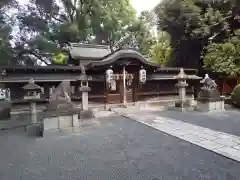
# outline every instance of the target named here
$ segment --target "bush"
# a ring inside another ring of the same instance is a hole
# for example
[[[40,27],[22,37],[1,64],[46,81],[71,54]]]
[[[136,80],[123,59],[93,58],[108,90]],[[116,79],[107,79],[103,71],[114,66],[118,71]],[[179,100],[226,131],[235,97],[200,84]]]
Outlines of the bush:
[[[240,84],[238,84],[234,89],[232,93],[231,92],[231,97],[233,104],[237,106],[238,107],[240,107]]]

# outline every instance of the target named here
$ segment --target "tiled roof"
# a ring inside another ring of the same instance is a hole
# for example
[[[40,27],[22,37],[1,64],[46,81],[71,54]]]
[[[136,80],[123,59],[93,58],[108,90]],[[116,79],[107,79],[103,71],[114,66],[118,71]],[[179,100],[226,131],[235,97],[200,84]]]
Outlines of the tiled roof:
[[[23,89],[28,90],[39,90],[42,88],[40,86],[34,83],[30,83],[26,84],[24,87],[23,85]]]
[[[116,51],[103,58],[101,61],[93,61],[86,66],[89,68],[97,66],[105,65],[113,63],[117,61],[121,61],[121,59],[126,58],[132,58],[137,59],[143,63],[157,68],[157,67],[161,67],[159,65],[150,61],[143,56],[143,55],[136,51],[131,49],[123,49]]]
[[[76,59],[100,59],[108,55],[109,54],[111,54],[111,51],[109,47],[107,46],[101,45],[97,45],[81,44],[77,44],[73,43],[75,44],[71,44],[69,50],[71,58]]]

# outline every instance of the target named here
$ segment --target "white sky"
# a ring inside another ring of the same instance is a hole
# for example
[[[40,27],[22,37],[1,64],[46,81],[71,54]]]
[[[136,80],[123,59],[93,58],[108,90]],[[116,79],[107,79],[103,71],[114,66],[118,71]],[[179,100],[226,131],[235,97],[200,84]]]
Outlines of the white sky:
[[[142,11],[146,10],[150,10],[154,8],[154,6],[155,6],[162,0],[131,0],[131,2],[133,6],[136,10],[138,14]],[[24,4],[28,2],[30,0],[17,0],[22,4]]]
[[[132,6],[136,9],[137,13],[139,13],[146,10],[151,10],[160,2],[162,1],[160,0],[131,0]]]

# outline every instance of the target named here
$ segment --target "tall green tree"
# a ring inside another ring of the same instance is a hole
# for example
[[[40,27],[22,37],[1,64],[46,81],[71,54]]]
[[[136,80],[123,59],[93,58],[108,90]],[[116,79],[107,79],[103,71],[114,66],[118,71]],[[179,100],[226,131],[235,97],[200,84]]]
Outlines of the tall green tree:
[[[229,22],[234,19],[232,12],[233,9],[236,5],[236,1],[227,0],[225,1],[215,1],[211,0],[207,1],[197,0],[164,0],[159,4],[158,4],[154,10],[158,17],[158,25],[160,29],[168,32],[171,36],[171,44],[173,48],[172,61],[174,66],[181,66],[195,68],[200,68],[203,64],[200,58],[203,48],[209,43],[209,39],[213,39],[217,41],[227,38],[231,30]]]
[[[152,46],[150,50],[150,54],[149,55],[154,62],[162,66],[168,66],[170,63],[172,50],[170,42],[170,37],[168,33],[164,32],[160,32],[158,35],[158,39],[156,43],[153,45]]]
[[[12,36],[11,34],[14,23],[13,19],[9,13],[8,15],[9,10],[13,8],[13,6],[16,2],[15,1],[5,0],[0,2],[0,65],[4,65],[12,63],[10,62],[13,57],[13,51],[11,46],[11,42]]]
[[[210,69],[216,72],[220,73],[224,75],[235,75],[235,76],[240,74],[240,30],[237,30],[232,36],[222,43],[215,43],[209,44],[206,48],[206,53],[204,57],[204,67],[208,69]]]
[[[31,3],[22,9],[18,17],[20,24],[23,43],[28,48],[24,48],[25,52],[40,56],[47,53],[47,60],[49,55],[49,54],[56,53],[64,50],[69,42],[91,43],[100,44],[108,44],[113,45],[124,33],[125,28],[131,24],[135,17],[135,12],[128,0],[59,0],[61,1],[54,0],[50,1],[46,0],[41,1],[39,0],[32,0]],[[29,34],[31,34],[30,39]],[[49,61],[45,63],[50,63]]]

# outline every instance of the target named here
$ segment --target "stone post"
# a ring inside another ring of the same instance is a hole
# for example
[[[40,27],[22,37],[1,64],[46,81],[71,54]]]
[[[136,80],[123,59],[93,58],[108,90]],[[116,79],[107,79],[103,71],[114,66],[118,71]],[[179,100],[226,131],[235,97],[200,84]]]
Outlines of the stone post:
[[[30,103],[30,115],[32,124],[38,123],[37,122],[37,114],[36,101],[32,100],[28,103]],[[35,92],[37,91],[33,92],[33,96],[37,97],[35,96],[37,96],[37,92]]]

